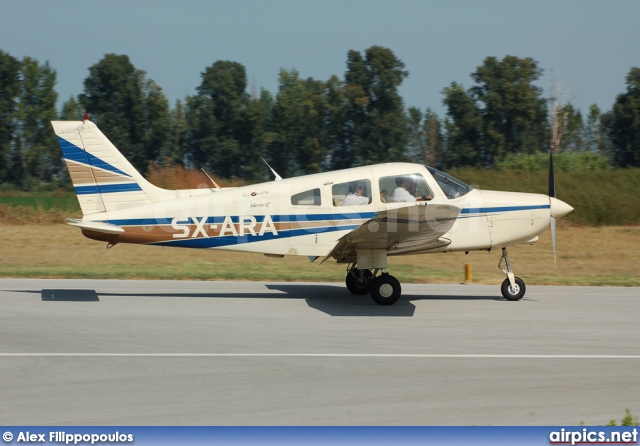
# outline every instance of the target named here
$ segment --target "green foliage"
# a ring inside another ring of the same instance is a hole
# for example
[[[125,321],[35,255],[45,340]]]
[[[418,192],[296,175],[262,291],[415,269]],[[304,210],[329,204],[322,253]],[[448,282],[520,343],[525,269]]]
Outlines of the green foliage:
[[[47,62],[41,66],[36,60],[25,57],[21,65],[21,93],[16,113],[17,131],[15,138],[20,143],[16,145],[13,166],[14,171],[23,171],[22,181],[25,188],[29,189],[40,180],[49,181],[61,170],[60,150],[56,140],[52,134],[50,121],[56,118],[55,106],[57,99],[57,94],[54,90],[56,75]]]
[[[618,95],[612,111],[606,118],[607,125],[609,130],[610,136],[613,142],[613,156],[616,164],[622,167],[627,167],[631,166],[640,167],[640,68],[633,67],[630,71],[626,78],[627,86],[627,92],[623,94]]]
[[[254,127],[265,122],[259,115],[260,107],[255,107],[255,103],[246,92],[247,84],[245,67],[236,62],[217,61],[203,72],[197,95],[187,98],[185,144],[187,158],[189,163],[195,166],[206,166],[213,172],[223,177],[230,178],[236,177],[247,178],[255,175],[255,168],[262,148],[252,147],[252,142],[256,142]]]
[[[533,83],[543,74],[537,62],[530,58],[521,59],[514,56],[505,56],[500,62],[494,57],[487,57],[482,65],[471,75],[476,84],[470,91],[476,101],[481,105],[485,136],[483,151],[481,153],[481,161],[486,164],[501,159],[508,153],[529,152],[537,151],[544,145],[546,121],[546,101],[542,96],[542,90]],[[491,137],[492,133],[499,137]]]
[[[620,426],[640,426],[639,422],[638,417],[631,414],[629,409],[625,409],[625,415],[621,421],[620,422]],[[608,426],[617,426],[616,421],[612,419],[612,421],[611,419],[607,425]]]
[[[21,64],[16,58],[0,50],[0,183],[13,179],[9,177],[10,169],[12,144],[14,139],[15,124],[14,115],[16,108],[16,102],[20,93],[20,80],[19,76]]]
[[[472,96],[459,84],[455,82],[443,90],[444,98],[443,102],[447,109],[447,118],[444,125],[447,137],[444,159],[445,167],[462,166],[474,166],[480,164],[481,141],[483,133],[483,119],[480,111]]]
[[[407,140],[406,125],[407,119],[405,115],[403,100],[397,91],[402,82],[408,75],[403,62],[396,57],[390,49],[374,46],[366,50],[364,56],[360,52],[352,50],[348,52],[347,63],[347,71],[345,75],[345,88],[349,102],[349,110],[346,115],[347,125],[351,130],[352,144],[351,149],[354,153],[354,164],[361,165],[392,161],[400,161],[404,159]]]
[[[101,61],[89,68],[90,76],[84,80],[85,92],[79,96],[80,104],[100,126],[113,144],[118,147],[139,171],[146,172],[149,162],[157,159],[166,141],[169,121],[169,110],[168,103],[160,88],[151,80],[146,79],[144,72],[135,68],[126,55],[107,54]]]
[[[316,173],[321,169],[318,163],[323,159],[322,152],[327,152],[322,148],[320,140],[323,120],[323,103],[321,93],[323,86],[320,82],[309,79],[305,81],[300,78],[296,69],[288,70],[281,69],[279,76],[279,90],[275,97],[275,101],[273,109],[273,130],[277,136],[270,147],[269,159],[273,168],[282,175],[289,176],[306,172],[309,167]],[[309,166],[315,162],[315,167]]]
[[[274,95],[266,91],[248,93],[245,66],[235,61],[217,61],[203,71],[196,94],[177,101],[171,110],[161,88],[124,55],[108,54],[89,69],[82,94],[65,102],[56,116],[55,70],[28,57],[21,62],[0,50],[0,183],[8,182],[29,191],[38,188],[40,183],[69,184],[69,177],[48,123],[49,119],[80,120],[86,110],[109,138],[143,174],[151,163],[205,167],[222,178],[264,180],[273,177],[260,158],[264,157],[283,177],[383,162],[412,161],[442,168],[497,167],[499,172],[546,172],[551,132],[558,172],[603,171],[612,166],[640,166],[640,69],[632,68],[627,77],[627,92],[618,96],[612,110],[604,114],[593,104],[585,118],[572,104],[553,103],[551,117],[562,118],[562,128],[549,124],[546,101],[537,85],[543,72],[534,59],[511,56],[486,58],[470,75],[475,85],[467,89],[455,81],[442,90],[446,116],[443,120],[430,109],[406,108],[398,90],[409,74],[403,62],[389,49],[374,45],[363,52],[352,50],[347,53],[345,79],[333,75],[326,81],[300,77],[296,69],[281,70],[279,91]]]
[[[611,168],[611,161],[606,157],[600,154],[591,152],[562,152],[553,156],[555,170],[560,172],[579,171],[606,170]],[[541,172],[548,172],[549,168],[549,153],[537,152],[532,154],[509,154],[503,160],[496,163],[497,169],[503,171],[518,171]]]
[[[530,58],[521,59],[514,56],[506,56],[500,61],[493,57],[486,58],[483,64],[471,75],[476,84],[466,92],[460,84],[455,82],[443,90],[448,119],[445,124],[448,136],[444,162],[448,166],[489,166],[502,159],[509,153],[530,153],[541,150],[545,144],[547,123],[546,102],[541,93],[541,89],[534,84],[542,74],[537,62]]]

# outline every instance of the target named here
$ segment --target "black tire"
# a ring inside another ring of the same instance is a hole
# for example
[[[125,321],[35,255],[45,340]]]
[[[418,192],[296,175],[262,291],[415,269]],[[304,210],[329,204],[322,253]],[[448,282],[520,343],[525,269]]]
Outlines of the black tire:
[[[515,277],[515,281],[516,285],[515,289],[512,289],[510,282],[508,278],[504,280],[501,286],[501,290],[502,294],[507,300],[512,301],[517,301],[521,299],[524,295],[526,291],[526,287],[524,281],[518,277]]]
[[[346,286],[351,293],[355,295],[364,295],[370,292],[370,289],[373,275],[370,270],[362,270],[363,278],[363,282],[358,282],[354,276],[359,273],[354,269],[353,273],[348,273],[345,280]]]
[[[380,305],[391,305],[397,302],[401,294],[401,286],[398,280],[394,277],[388,274],[383,274],[375,278],[371,283],[370,295],[375,302]]]

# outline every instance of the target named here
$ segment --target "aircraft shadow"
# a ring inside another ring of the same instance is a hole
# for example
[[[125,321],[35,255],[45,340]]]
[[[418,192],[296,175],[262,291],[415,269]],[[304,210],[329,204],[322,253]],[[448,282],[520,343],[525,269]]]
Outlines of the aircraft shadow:
[[[413,317],[416,308],[412,301],[431,300],[449,300],[472,301],[482,300],[507,301],[499,296],[449,295],[430,295],[404,294],[396,304],[389,306],[381,306],[374,303],[369,295],[355,296],[351,294],[342,286],[337,286],[299,283],[291,284],[269,284],[265,285],[268,290],[278,291],[282,293],[241,292],[237,293],[230,292],[180,293],[130,293],[122,292],[118,293],[98,292],[91,290],[95,295],[103,297],[113,296],[117,297],[182,298],[203,298],[212,299],[223,298],[246,299],[304,299],[309,307],[332,316],[371,317]],[[72,292],[75,290],[64,290],[22,290],[17,292],[39,294],[43,296],[43,292],[62,294],[66,291]]]

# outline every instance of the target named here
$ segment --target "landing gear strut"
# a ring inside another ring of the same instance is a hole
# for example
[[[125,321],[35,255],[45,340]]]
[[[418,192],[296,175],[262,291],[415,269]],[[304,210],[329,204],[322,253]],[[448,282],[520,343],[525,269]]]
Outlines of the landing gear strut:
[[[515,301],[519,300],[524,296],[526,289],[524,281],[518,277],[515,276],[511,269],[509,261],[508,254],[506,247],[502,247],[502,256],[499,262],[498,266],[507,277],[502,283],[501,288],[502,295],[509,301]],[[505,270],[502,266],[503,260],[505,264],[506,268]]]
[[[398,301],[401,294],[401,286],[398,280],[393,276],[382,270],[376,269],[372,270],[366,269],[358,269],[354,263],[349,267],[345,282],[348,289],[353,295],[363,295],[369,293],[374,302],[380,305],[391,305]],[[380,270],[381,275],[377,275]]]
[[[363,295],[370,292],[371,284],[373,277],[373,273],[367,269],[361,270],[357,269],[355,265],[352,265],[348,270],[345,282],[348,290],[355,295]]]

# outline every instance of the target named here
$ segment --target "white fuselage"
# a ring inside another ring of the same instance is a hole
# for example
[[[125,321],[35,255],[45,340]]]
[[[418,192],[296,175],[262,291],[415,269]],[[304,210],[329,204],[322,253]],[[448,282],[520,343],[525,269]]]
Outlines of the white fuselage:
[[[436,180],[424,166],[404,163],[391,163],[316,174],[224,190],[199,189],[179,191],[178,198],[86,216],[83,221],[99,221],[119,226],[125,230],[125,234],[109,235],[82,229],[87,237],[114,242],[156,244],[166,246],[219,249],[281,255],[326,256],[340,239],[381,212],[408,207],[448,205],[460,209],[452,228],[441,238],[449,241],[447,246],[413,252],[440,252],[484,250],[534,241],[550,223],[550,199],[547,195],[473,190],[458,198],[448,198]],[[383,187],[389,193],[392,178],[408,174],[422,175],[432,198],[428,201],[404,202],[385,202],[380,198]],[[353,183],[357,180],[364,180],[371,203],[345,207],[341,202],[347,192],[344,185]]]

